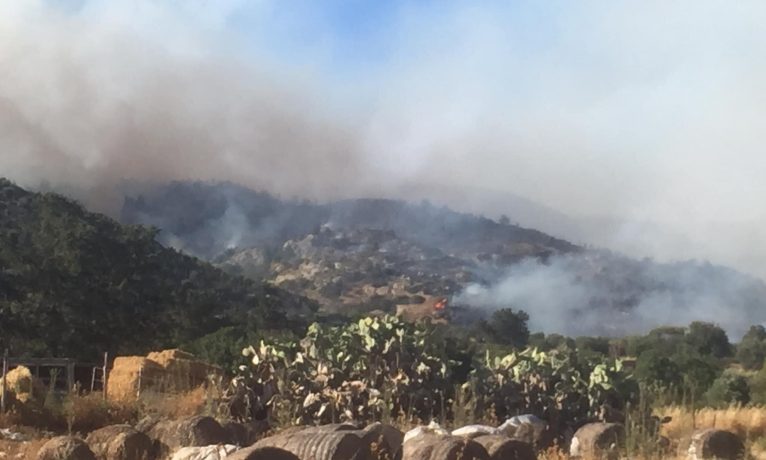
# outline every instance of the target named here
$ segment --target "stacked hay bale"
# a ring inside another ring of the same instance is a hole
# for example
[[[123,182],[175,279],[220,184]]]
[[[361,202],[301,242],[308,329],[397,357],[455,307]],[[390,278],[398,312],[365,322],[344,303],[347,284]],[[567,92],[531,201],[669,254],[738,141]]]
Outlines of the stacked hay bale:
[[[164,368],[155,362],[144,357],[136,356],[116,357],[109,373],[107,383],[107,395],[109,399],[117,401],[124,401],[133,400],[137,398],[142,390],[150,386],[152,382],[157,381],[162,379],[164,375]]]
[[[147,355],[147,359],[151,360],[163,368],[165,381],[161,385],[163,391],[169,391],[176,392],[187,391],[196,388],[205,383],[210,375],[222,375],[222,369],[199,360],[193,355],[178,349],[171,349],[158,352],[152,352]]]
[[[107,396],[113,400],[127,400],[136,399],[142,391],[149,389],[160,392],[182,392],[191,390],[198,387],[206,382],[209,375],[220,375],[223,371],[217,367],[196,359],[192,354],[176,349],[152,352],[145,357],[137,356],[117,357],[109,373],[107,384]]]

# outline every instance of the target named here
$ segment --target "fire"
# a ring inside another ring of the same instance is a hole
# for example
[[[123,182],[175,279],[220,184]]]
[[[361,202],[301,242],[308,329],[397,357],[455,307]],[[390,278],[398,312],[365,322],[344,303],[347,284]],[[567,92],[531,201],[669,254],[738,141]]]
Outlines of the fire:
[[[447,300],[446,299],[442,299],[440,300],[434,304],[434,309],[437,310],[443,310],[446,308],[447,304]]]

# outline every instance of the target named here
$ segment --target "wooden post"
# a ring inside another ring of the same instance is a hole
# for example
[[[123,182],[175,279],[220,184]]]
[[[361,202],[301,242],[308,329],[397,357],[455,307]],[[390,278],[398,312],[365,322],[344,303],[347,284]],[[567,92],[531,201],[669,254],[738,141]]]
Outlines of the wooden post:
[[[67,362],[67,367],[66,365],[67,373],[67,393],[73,392],[75,381],[75,363],[72,359],[71,361]]]
[[[0,412],[5,413],[6,411],[6,392],[8,368],[8,351],[9,350],[5,349],[3,357],[2,368],[2,390],[0,396]]]
[[[104,352],[104,359],[102,371],[103,398],[106,400],[107,398],[107,392],[108,370],[108,352]]]

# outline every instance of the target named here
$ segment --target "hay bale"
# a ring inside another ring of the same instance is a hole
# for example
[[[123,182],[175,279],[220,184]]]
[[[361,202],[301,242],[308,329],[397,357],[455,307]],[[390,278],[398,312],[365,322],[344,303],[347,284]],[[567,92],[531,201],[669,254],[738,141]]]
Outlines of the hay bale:
[[[147,434],[153,441],[155,455],[161,458],[167,457],[171,453],[183,447],[199,447],[217,444],[226,444],[228,435],[221,425],[213,418],[205,416],[195,416],[179,420],[167,420],[159,421],[150,428]]]
[[[385,444],[386,448],[394,454],[400,450],[403,443],[403,438],[404,434],[399,430],[393,426],[376,422],[363,429],[361,437],[364,443],[368,443],[375,442]]]
[[[336,432],[345,431],[353,431],[358,429],[357,427],[351,424],[343,423],[337,424],[329,424],[313,426],[305,427],[302,431],[306,433]]]
[[[40,449],[37,454],[37,460],[96,460],[95,455],[84,441],[78,438],[70,436],[61,436],[52,439],[45,443]]]
[[[239,450],[225,458],[228,460],[304,460],[287,451],[274,447],[261,447],[254,446]]]
[[[745,452],[745,448],[741,439],[736,435],[728,431],[716,429],[706,429],[696,432],[692,437],[691,442],[688,452],[687,460],[693,460],[710,459],[714,458],[724,460],[732,460],[744,458]]]
[[[227,422],[221,425],[227,434],[228,443],[236,445],[240,447],[246,447],[251,445],[256,442],[256,441],[271,429],[267,421],[260,421],[256,420],[249,423],[231,422]]]
[[[178,349],[171,349],[157,352],[151,352],[147,355],[147,359],[157,363],[164,371],[165,382],[162,384],[172,391],[184,391],[193,389],[205,383],[210,375],[220,375],[223,373],[222,369],[202,361],[198,359],[193,355]]]
[[[145,434],[135,429],[129,425],[113,425],[98,429],[90,433],[86,439],[86,442],[95,455],[100,460],[152,460],[152,440]]]
[[[489,460],[489,455],[485,449],[479,444],[471,440],[461,437],[446,435],[423,434],[410,439],[404,443],[402,450],[402,460]]]
[[[575,433],[572,439],[570,447],[570,456],[577,458],[617,458],[620,450],[624,443],[624,428],[621,424],[613,423],[602,423],[589,423],[579,428]]]
[[[146,358],[155,362],[163,367],[167,367],[172,361],[180,359],[191,360],[196,360],[195,356],[192,354],[179,349],[169,349],[156,352],[150,352],[146,357]]]
[[[136,356],[116,357],[107,378],[107,395],[110,400],[119,401],[131,401],[137,399],[138,395],[140,391],[163,379],[165,375],[164,369],[157,363],[144,357]]]
[[[13,395],[16,400],[20,402],[25,403],[31,400],[44,400],[46,390],[42,382],[31,374],[30,369],[24,366],[18,366],[9,371],[5,378],[0,378],[0,386],[5,379],[5,385],[6,391]]]
[[[353,458],[363,445],[360,437],[348,431],[324,432],[305,432],[301,431],[293,434],[272,436],[259,441],[253,446],[258,447],[276,447],[290,452],[302,460],[349,460]]]
[[[517,439],[512,439],[502,435],[484,435],[474,438],[473,440],[484,447],[489,455],[490,460],[535,460],[536,456],[531,444]]]

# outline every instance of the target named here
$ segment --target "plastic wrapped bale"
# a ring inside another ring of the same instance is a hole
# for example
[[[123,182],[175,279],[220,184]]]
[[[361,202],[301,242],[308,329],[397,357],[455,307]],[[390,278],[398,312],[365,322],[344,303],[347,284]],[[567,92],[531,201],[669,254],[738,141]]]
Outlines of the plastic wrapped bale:
[[[688,450],[688,460],[716,459],[725,460],[732,460],[745,458],[745,448],[742,440],[736,435],[728,431],[715,429],[706,429],[695,433],[692,437],[690,446]]]
[[[489,455],[490,460],[536,460],[536,455],[534,450],[530,444],[516,439],[511,439],[503,435],[483,435],[472,439],[483,446]]]
[[[165,420],[155,423],[146,434],[154,441],[154,451],[157,457],[165,457],[182,447],[195,447],[227,443],[228,434],[214,418],[204,416],[196,416],[178,420]]]
[[[418,426],[408,431],[404,435],[403,442],[405,443],[411,439],[424,435],[428,434],[432,434],[442,436],[449,436],[450,432],[441,427],[438,423],[433,421],[428,424],[430,425],[422,426]]]
[[[539,446],[548,425],[546,421],[532,414],[523,414],[511,417],[498,427],[498,434],[504,434],[507,436],[522,440],[536,446]]]
[[[404,443],[402,451],[402,460],[489,460],[489,455],[485,449],[479,444],[469,439],[461,437],[446,435],[423,434],[413,438]]]
[[[499,434],[498,428],[487,425],[481,425],[476,424],[472,425],[469,425],[458,428],[452,431],[450,435],[456,436],[460,436],[465,437],[471,439],[481,436],[491,435],[495,435]]]
[[[290,452],[302,460],[350,460],[355,456],[362,446],[362,441],[360,437],[352,432],[343,430],[334,432],[324,431],[309,432],[303,431],[295,433],[272,436],[258,441],[253,447],[276,447]]]
[[[226,460],[304,460],[291,453],[282,449],[274,447],[264,447],[252,446],[247,448],[241,449],[226,457]]]
[[[229,455],[237,451],[238,447],[234,445],[222,445],[216,445],[197,447],[185,447],[178,450],[172,456],[171,460],[221,460],[229,457]]]
[[[624,429],[623,425],[615,423],[589,423],[579,428],[575,433],[572,439],[570,447],[570,456],[575,458],[614,459],[618,458],[620,450],[624,443]]]
[[[61,436],[52,439],[45,443],[40,449],[37,454],[37,460],[97,460],[94,454],[85,442],[78,438],[70,436]]]
[[[95,455],[98,460],[151,460],[153,456],[153,448],[151,439],[145,434],[138,431],[129,425],[111,425],[91,432],[86,439],[86,442]]]

